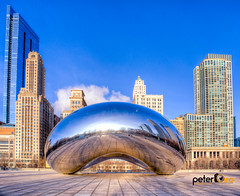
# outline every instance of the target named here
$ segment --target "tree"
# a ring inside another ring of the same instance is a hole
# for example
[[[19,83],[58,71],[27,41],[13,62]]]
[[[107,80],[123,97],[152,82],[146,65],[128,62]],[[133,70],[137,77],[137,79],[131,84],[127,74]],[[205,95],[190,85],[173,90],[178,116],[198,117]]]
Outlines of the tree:
[[[223,168],[226,169],[228,168],[228,164],[227,160],[224,160],[223,163]]]
[[[235,169],[235,167],[234,160],[229,160],[228,168],[231,169]]]
[[[37,168],[38,165],[36,160],[34,158],[32,159],[30,164],[28,164],[28,167],[33,168]]]
[[[46,159],[45,158],[41,158],[38,160],[38,164],[37,167],[40,168],[45,168],[46,166]]]
[[[194,165],[194,169],[199,169],[199,162],[198,161],[199,160],[195,161]]]
[[[8,156],[8,154],[6,153],[2,153],[0,157],[0,167],[3,168],[7,168],[9,163]]]
[[[234,163],[235,161],[235,167],[236,169],[240,169],[240,160],[239,159],[235,159]]]

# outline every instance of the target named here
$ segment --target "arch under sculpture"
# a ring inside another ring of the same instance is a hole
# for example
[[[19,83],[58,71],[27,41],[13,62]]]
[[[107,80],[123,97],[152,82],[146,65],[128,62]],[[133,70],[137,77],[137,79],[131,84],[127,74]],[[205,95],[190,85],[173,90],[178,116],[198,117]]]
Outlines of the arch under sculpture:
[[[160,114],[148,108],[136,104],[116,102],[108,102],[93,105],[80,109],[76,111],[64,119],[53,129],[48,138],[45,147],[45,153],[48,164],[55,170],[61,173],[67,174],[71,174],[89,167],[100,162],[113,158],[117,158],[125,160],[152,171],[158,174],[170,174],[180,169],[183,165],[185,161],[185,150],[186,148],[184,140],[176,128],[165,118]]]

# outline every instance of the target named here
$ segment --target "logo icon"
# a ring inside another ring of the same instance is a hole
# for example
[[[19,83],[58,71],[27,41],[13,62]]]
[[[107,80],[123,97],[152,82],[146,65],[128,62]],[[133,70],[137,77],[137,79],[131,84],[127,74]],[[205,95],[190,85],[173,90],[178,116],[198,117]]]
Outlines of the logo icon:
[[[193,180],[193,185],[198,184],[205,184],[220,183],[232,183],[234,182],[234,178],[230,177],[229,179],[229,177],[225,177],[224,175],[220,173],[215,173],[213,177],[206,177],[204,174],[203,177],[194,177]]]
[[[224,182],[225,177],[221,174],[216,173],[214,176],[215,180],[216,183],[220,183]]]

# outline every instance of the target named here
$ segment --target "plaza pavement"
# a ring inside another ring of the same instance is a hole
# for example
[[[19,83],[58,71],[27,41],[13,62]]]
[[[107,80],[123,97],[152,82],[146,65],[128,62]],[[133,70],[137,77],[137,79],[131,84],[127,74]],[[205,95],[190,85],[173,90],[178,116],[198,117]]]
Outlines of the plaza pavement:
[[[240,172],[223,172],[223,176],[235,178],[233,183],[219,183],[195,185],[193,187],[192,181],[193,177],[202,177],[203,175],[211,177],[216,173],[214,172],[178,172],[173,175],[140,174],[85,174],[65,175],[59,174],[51,170],[49,171],[24,171],[20,170],[16,171],[6,171],[0,171],[0,195],[7,195],[11,196],[18,195],[59,195],[63,196],[72,195],[125,195],[176,195],[225,195],[223,196],[232,195],[240,195]]]

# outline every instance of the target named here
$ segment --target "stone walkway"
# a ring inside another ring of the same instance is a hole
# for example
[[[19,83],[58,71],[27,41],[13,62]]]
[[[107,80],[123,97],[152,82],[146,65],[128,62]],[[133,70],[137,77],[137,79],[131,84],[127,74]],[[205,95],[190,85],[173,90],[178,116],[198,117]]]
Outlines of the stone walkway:
[[[194,172],[196,173],[179,172],[173,175],[162,176],[153,174],[86,174],[64,175],[51,171],[0,171],[0,195],[12,195],[10,196],[19,195],[59,195],[63,196],[72,195],[125,195],[187,195],[240,195],[240,172],[222,173],[226,177],[235,179],[233,183],[224,183],[203,184],[193,185],[193,178],[206,176],[213,177],[214,173],[202,173]]]

